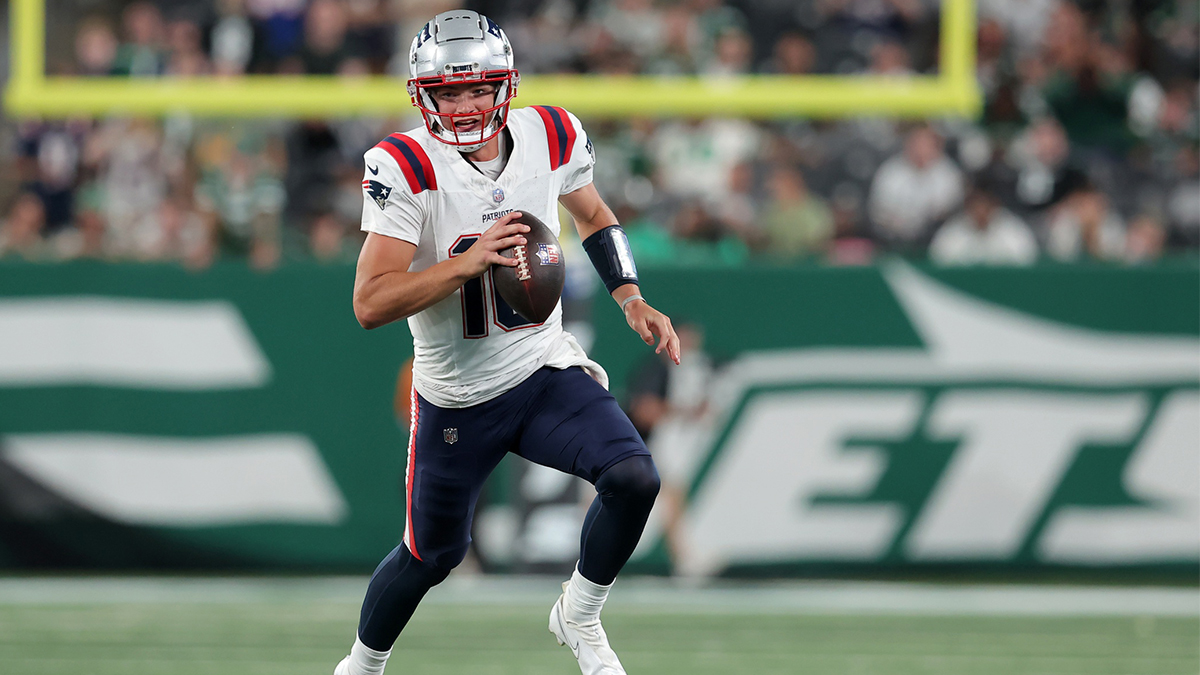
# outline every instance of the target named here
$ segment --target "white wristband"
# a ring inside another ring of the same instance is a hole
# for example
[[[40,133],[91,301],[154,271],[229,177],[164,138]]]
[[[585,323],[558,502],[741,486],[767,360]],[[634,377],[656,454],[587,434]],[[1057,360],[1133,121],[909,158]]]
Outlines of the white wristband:
[[[623,312],[630,303],[636,300],[644,300],[643,296],[639,294],[635,294],[628,297],[621,301],[620,306]]]

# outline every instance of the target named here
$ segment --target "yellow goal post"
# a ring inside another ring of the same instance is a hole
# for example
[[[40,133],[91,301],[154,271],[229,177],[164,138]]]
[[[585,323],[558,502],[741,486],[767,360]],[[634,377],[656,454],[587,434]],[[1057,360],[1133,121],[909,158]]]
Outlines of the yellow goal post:
[[[977,115],[983,103],[975,76],[975,0],[942,0],[938,74],[907,77],[754,75],[724,78],[632,76],[552,75],[524,75],[514,106],[553,102],[581,116],[603,117],[656,116],[730,116],[759,119],[816,118],[875,116],[918,118]],[[10,0],[11,52],[12,69],[4,97],[6,113],[16,117],[55,118],[120,115],[153,117],[181,113],[207,117],[273,117],[296,118],[392,115],[409,110],[410,103],[403,83],[393,77],[377,76],[350,79],[325,76],[282,76],[254,75],[235,78],[138,78],[46,76],[45,69],[45,0]]]

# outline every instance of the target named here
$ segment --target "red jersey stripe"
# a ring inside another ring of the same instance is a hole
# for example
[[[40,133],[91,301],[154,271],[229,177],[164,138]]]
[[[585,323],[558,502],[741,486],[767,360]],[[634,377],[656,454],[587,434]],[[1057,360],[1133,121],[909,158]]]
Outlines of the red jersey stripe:
[[[432,162],[422,146],[412,138],[400,133],[396,133],[388,137],[397,139],[404,143],[416,158],[419,168],[423,175],[424,182],[427,189],[433,190],[437,190],[437,184],[435,171]]]
[[[396,133],[389,136],[379,143],[376,147],[384,150],[392,157],[404,174],[412,194],[417,194],[427,189],[437,190],[436,177],[432,163],[422,147],[414,140],[400,133]]]
[[[560,118],[562,128],[565,132],[565,141],[563,144],[562,156],[560,164],[566,164],[570,162],[574,145],[577,138],[577,132],[567,113],[563,108],[555,107],[550,107],[550,110]]]
[[[549,145],[549,157],[551,170],[556,170],[561,166],[562,144],[565,134],[560,134],[556,128],[555,119],[549,106],[533,106],[541,118],[546,129]]]
[[[414,386],[410,390],[410,438],[408,450],[408,458],[406,474],[406,534],[405,538],[410,552],[417,560],[422,560],[417,548],[413,526],[412,505],[414,478],[416,467],[416,439],[419,417],[419,404]]]

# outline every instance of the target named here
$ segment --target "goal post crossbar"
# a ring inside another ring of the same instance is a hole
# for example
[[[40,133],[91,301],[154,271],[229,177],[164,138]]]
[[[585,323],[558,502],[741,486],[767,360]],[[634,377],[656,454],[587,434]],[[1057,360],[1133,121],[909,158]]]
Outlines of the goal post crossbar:
[[[571,75],[524,75],[514,107],[550,101],[582,116],[623,118],[633,116],[678,117],[734,116],[757,119],[820,118],[875,116],[918,118],[937,116],[975,116],[981,108],[981,97],[975,77],[975,33],[974,0],[942,0],[939,74],[907,77],[753,75],[721,78]],[[411,110],[404,84],[391,76],[355,77],[253,75],[235,78],[140,78],[45,76],[45,0],[11,0],[12,69],[5,95],[5,111],[16,117],[61,118],[77,116],[159,116],[181,113],[204,117],[268,117],[295,118],[394,115]]]

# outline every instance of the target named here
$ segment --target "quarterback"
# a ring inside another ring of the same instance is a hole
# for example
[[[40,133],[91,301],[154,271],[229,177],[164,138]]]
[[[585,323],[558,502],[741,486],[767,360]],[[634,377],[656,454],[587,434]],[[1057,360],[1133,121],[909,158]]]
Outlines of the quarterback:
[[[355,315],[366,329],[407,318],[414,341],[413,384],[406,475],[406,520],[403,542],[380,563],[368,586],[352,651],[336,668],[335,675],[377,675],[383,672],[393,644],[427,591],[446,577],[468,551],[470,523],[483,482],[507,452],[588,480],[598,492],[584,520],[578,564],[549,613],[549,628],[559,643],[570,646],[584,675],[624,675],[624,670],[601,625],[599,614],[616,576],[634,550],[660,486],[657,471],[642,440],[607,389],[607,375],[562,328],[561,302],[543,323],[533,323],[511,309],[491,284],[491,266],[518,264],[499,252],[524,243],[529,227],[516,221],[516,210],[530,213],[559,235],[558,203],[570,211],[590,259],[632,329],[678,364],[680,344],[668,318],[643,300],[627,238],[592,184],[593,149],[578,119],[562,108],[543,106],[509,110],[519,82],[508,37],[492,20],[463,9],[437,15],[417,34],[410,47],[408,92],[423,116],[424,127],[390,135],[365,154],[363,229],[368,233],[358,261],[353,300]],[[546,258],[559,265],[557,251]]]

